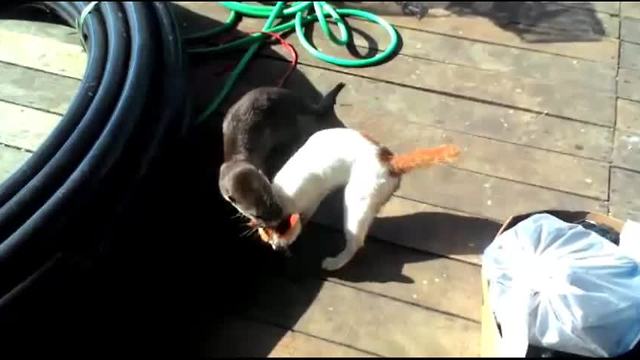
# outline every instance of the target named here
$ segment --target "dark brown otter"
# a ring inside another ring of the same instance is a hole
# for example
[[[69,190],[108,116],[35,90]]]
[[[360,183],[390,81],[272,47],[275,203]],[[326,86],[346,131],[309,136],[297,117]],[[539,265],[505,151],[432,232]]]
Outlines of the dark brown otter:
[[[261,87],[248,92],[229,109],[223,122],[224,152],[224,161],[219,172],[219,188],[222,196],[246,216],[257,223],[269,226],[276,226],[284,216],[282,209],[271,189],[270,181],[284,164],[304,143],[313,133],[327,126],[323,120],[333,108],[337,95],[345,84],[339,83],[317,104],[310,104],[303,97],[288,89],[272,87]]]

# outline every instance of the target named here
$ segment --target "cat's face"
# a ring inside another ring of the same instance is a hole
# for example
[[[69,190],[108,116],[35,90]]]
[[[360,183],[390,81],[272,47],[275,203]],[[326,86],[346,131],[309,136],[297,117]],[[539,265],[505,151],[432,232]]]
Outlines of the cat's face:
[[[240,212],[257,224],[263,226],[275,227],[283,217],[283,211],[280,205],[275,198],[271,185],[267,179],[259,170],[247,163],[226,163],[221,167],[219,185],[222,196]]]
[[[280,222],[275,228],[267,227],[259,227],[258,232],[262,240],[270,244],[274,250],[276,250],[289,247],[298,237],[302,229],[302,225],[298,214],[292,214]]]

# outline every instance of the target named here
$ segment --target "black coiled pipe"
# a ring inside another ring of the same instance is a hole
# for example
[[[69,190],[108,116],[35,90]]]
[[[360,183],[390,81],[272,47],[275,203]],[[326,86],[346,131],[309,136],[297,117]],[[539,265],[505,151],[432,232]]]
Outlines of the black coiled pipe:
[[[87,42],[88,65],[78,91],[67,111],[56,128],[25,164],[0,186],[0,315],[37,277],[41,276],[60,253],[89,246],[69,240],[83,237],[78,231],[86,227],[87,211],[95,211],[100,222],[116,215],[144,182],[145,176],[179,140],[188,126],[189,110],[186,94],[185,63],[178,29],[166,2],[100,2],[86,19],[83,29]],[[72,26],[88,2],[51,2],[42,4]],[[88,235],[85,241],[92,241]]]

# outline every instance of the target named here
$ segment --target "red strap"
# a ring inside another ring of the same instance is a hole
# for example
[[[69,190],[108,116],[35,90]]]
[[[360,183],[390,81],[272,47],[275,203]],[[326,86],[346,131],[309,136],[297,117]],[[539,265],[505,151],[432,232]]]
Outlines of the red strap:
[[[282,87],[292,72],[296,68],[298,61],[298,55],[294,47],[288,42],[282,38],[279,34],[268,32],[261,32],[260,33],[268,35],[278,40],[282,46],[288,50],[291,56],[291,63],[289,68],[285,75],[281,79],[278,85],[280,87]]]
[[[278,87],[282,87],[288,78],[296,67],[298,62],[298,55],[294,47],[288,42],[282,38],[279,34],[268,32],[259,32],[273,38],[277,39],[282,46],[287,49],[291,56],[291,63],[288,70],[283,77],[279,81]],[[235,64],[226,64],[216,75],[230,72],[233,68]],[[228,35],[224,38],[227,39],[231,37]],[[220,41],[220,43],[224,43],[224,41]]]

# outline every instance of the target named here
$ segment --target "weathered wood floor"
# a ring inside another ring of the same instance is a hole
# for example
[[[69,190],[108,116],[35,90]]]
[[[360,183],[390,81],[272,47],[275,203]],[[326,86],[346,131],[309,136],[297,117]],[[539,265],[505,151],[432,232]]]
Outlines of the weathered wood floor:
[[[312,58],[292,35],[288,38],[298,51],[301,64],[286,86],[317,97],[341,80],[347,84],[336,104],[336,116],[347,126],[365,130],[397,152],[416,146],[453,142],[465,147],[462,159],[454,165],[418,171],[407,176],[400,190],[379,216],[364,250],[344,269],[328,276],[316,270],[322,257],[340,250],[341,213],[328,202],[303,240],[314,248],[301,249],[292,266],[298,276],[271,279],[256,296],[252,310],[242,314],[231,314],[225,323],[213,328],[201,351],[206,355],[283,356],[477,356],[480,350],[480,255],[497,230],[500,222],[512,214],[551,208],[591,210],[608,213],[621,219],[640,219],[640,79],[640,4],[628,2],[456,3],[436,3],[432,12],[421,20],[401,14],[396,4],[354,4],[380,13],[396,26],[404,41],[399,55],[384,65],[361,69],[339,68]],[[64,112],[82,76],[86,59],[71,28],[11,20],[0,20],[0,182],[37,148]],[[254,60],[229,101],[250,87],[275,84],[288,67],[286,52],[277,45]],[[193,65],[193,85],[200,106],[215,95],[222,78],[218,69],[238,56],[205,61]],[[226,20],[227,12],[214,3],[181,3],[195,15],[181,17],[186,32]],[[371,54],[386,45],[386,35],[375,26],[355,20],[349,22],[356,29],[355,48],[361,54]],[[349,53],[330,44],[316,27],[314,43],[326,52],[345,56]],[[248,32],[259,30],[264,20],[244,18],[238,30]]]

